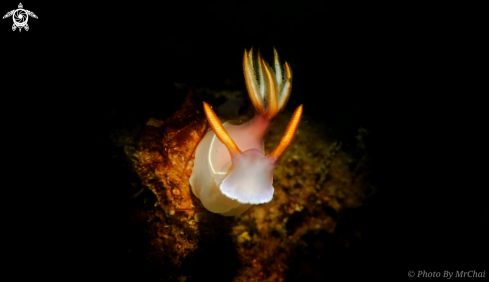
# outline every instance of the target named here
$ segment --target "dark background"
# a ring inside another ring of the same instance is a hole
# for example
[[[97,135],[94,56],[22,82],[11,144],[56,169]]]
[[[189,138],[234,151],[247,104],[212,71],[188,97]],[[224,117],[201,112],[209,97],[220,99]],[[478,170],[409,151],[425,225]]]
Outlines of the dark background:
[[[244,85],[241,62],[244,48],[258,47],[270,62],[274,45],[282,60],[290,64],[294,76],[292,94],[287,106],[290,110],[303,103],[305,114],[329,128],[333,137],[343,141],[348,151],[360,126],[369,130],[367,145],[371,158],[372,181],[381,191],[369,199],[362,211],[368,226],[364,244],[354,255],[355,261],[342,266],[345,273],[377,277],[406,278],[408,271],[483,270],[487,265],[487,203],[482,194],[487,188],[486,181],[475,180],[485,175],[485,146],[478,144],[483,139],[485,112],[480,98],[487,94],[476,85],[481,79],[483,36],[478,31],[482,25],[477,7],[349,4],[336,5],[315,1],[182,2],[169,4],[134,1],[74,4],[70,3],[49,4],[33,1],[21,3],[40,18],[29,18],[30,31],[11,32],[11,18],[1,20],[0,37],[2,56],[2,145],[5,153],[3,222],[8,261],[24,276],[27,268],[37,275],[59,276],[70,281],[84,275],[111,278],[137,277],[141,269],[127,260],[121,247],[127,238],[120,202],[127,196],[118,192],[121,168],[115,168],[110,156],[120,153],[110,142],[108,132],[127,122],[139,123],[149,117],[163,118],[179,107],[186,93],[173,88],[172,81],[198,87],[242,89]],[[3,14],[17,7],[16,1],[3,1],[0,7]]]

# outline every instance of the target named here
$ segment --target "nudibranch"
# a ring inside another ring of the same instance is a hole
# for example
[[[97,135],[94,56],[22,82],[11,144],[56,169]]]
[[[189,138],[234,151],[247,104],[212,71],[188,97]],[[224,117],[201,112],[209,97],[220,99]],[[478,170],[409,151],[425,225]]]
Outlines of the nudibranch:
[[[264,150],[264,137],[271,125],[275,116],[284,108],[291,91],[292,73],[286,61],[282,70],[277,53],[274,48],[274,70],[269,66],[259,54],[254,62],[253,49],[244,52],[243,67],[246,84],[249,96],[256,110],[255,116],[248,122],[238,125],[226,121],[223,125],[208,103],[204,103],[204,111],[212,130],[207,132],[196,148],[194,166],[189,181],[194,194],[209,211],[227,216],[239,215],[254,205],[270,202],[273,197],[273,171],[286,148],[290,145],[297,130],[302,113],[302,104],[296,109],[278,146],[273,152],[265,157]]]

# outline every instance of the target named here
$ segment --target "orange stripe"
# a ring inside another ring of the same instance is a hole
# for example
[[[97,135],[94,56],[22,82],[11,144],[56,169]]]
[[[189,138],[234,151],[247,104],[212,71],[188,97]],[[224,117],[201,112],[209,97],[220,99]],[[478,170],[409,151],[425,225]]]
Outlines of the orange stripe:
[[[253,53],[252,47],[248,53],[245,49],[243,60],[243,68],[245,77],[246,85],[248,90],[249,96],[255,108],[259,114],[263,114],[264,110],[262,103],[258,97],[260,95],[259,92],[258,86],[256,82],[256,76],[255,71],[251,64],[252,57]]]
[[[278,105],[276,89],[275,84],[275,79],[272,75],[271,71],[268,66],[262,58],[261,63],[267,76],[269,84],[269,89],[268,98],[269,96],[268,104],[267,117],[270,119],[274,118],[278,112]]]

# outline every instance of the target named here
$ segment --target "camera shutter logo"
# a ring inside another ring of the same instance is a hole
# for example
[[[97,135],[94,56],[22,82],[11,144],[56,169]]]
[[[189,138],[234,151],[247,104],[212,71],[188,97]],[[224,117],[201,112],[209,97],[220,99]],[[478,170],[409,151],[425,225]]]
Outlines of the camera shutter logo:
[[[22,3],[19,3],[18,8],[9,12],[3,16],[3,19],[7,18],[11,16],[13,20],[12,31],[15,31],[17,27],[18,28],[20,33],[23,27],[27,32],[29,29],[29,27],[27,23],[28,21],[29,16],[38,19],[37,15],[36,15],[32,12],[28,10],[23,9],[23,7]]]

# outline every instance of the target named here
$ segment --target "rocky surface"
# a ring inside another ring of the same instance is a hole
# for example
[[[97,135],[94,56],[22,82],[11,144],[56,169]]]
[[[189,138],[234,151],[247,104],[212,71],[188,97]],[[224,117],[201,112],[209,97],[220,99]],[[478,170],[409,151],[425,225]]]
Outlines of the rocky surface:
[[[362,240],[361,227],[355,219],[346,229],[338,231],[336,226],[344,220],[345,211],[355,210],[374,189],[364,180],[363,160],[354,159],[341,149],[341,142],[328,139],[323,127],[308,117],[306,108],[296,136],[291,146],[287,149],[274,172],[275,196],[270,203],[254,206],[240,216],[226,217],[207,211],[192,193],[188,181],[192,170],[195,147],[209,127],[202,109],[202,96],[189,89],[189,95],[180,109],[166,120],[149,119],[138,137],[126,142],[124,149],[131,167],[141,181],[135,185],[135,199],[147,189],[155,196],[146,196],[145,205],[134,205],[134,220],[147,236],[141,256],[152,266],[160,281],[198,281],[204,277],[211,278],[215,281],[289,281],[313,277],[327,277],[310,264],[311,243],[313,256],[321,263],[323,253],[339,255],[338,246],[346,250]],[[267,155],[277,146],[284,132],[292,112],[287,110],[279,114],[264,142]],[[322,273],[335,264],[328,259],[320,269]],[[359,145],[365,132],[359,131]]]

